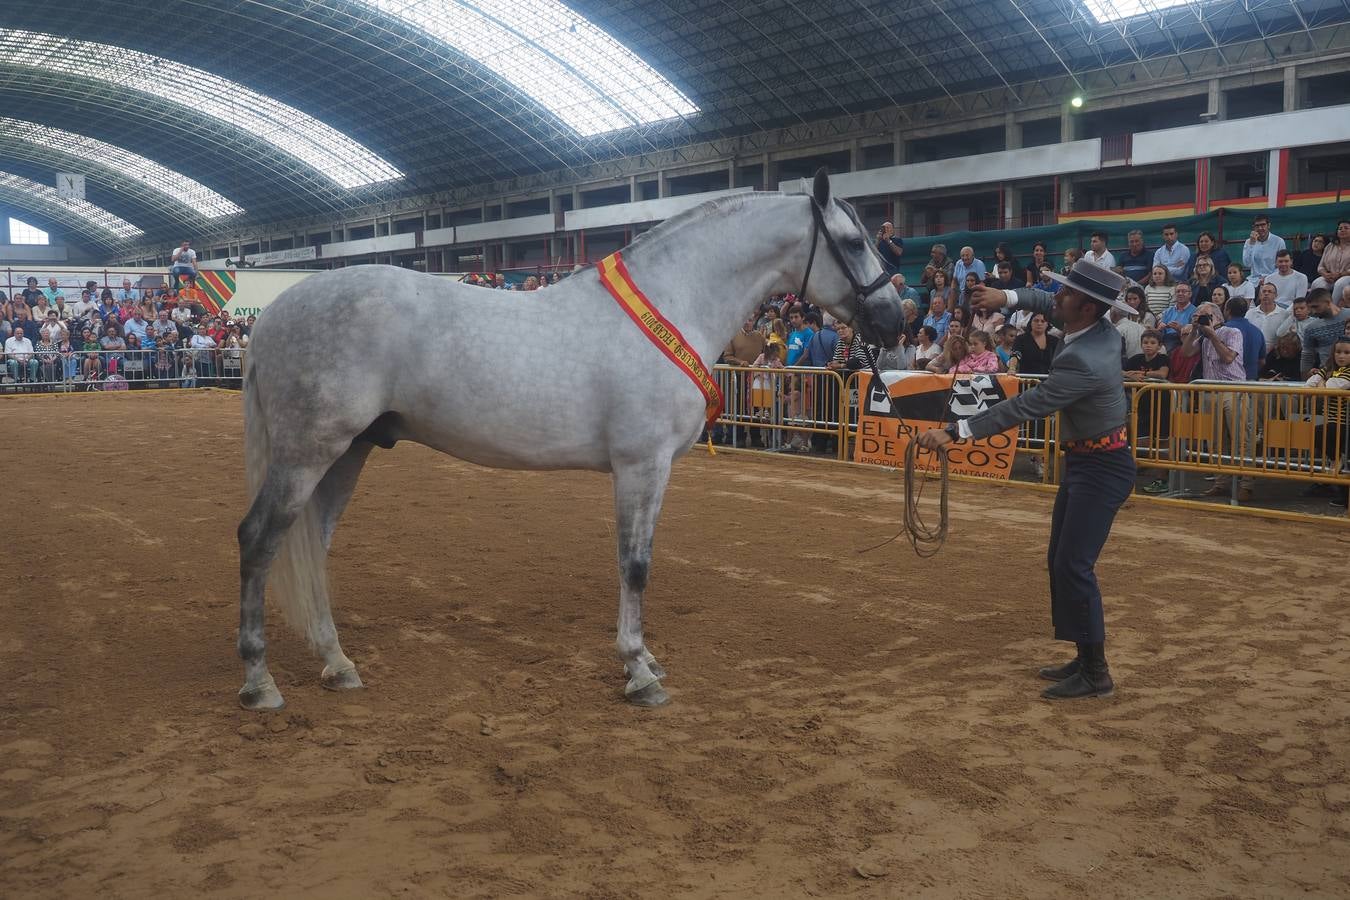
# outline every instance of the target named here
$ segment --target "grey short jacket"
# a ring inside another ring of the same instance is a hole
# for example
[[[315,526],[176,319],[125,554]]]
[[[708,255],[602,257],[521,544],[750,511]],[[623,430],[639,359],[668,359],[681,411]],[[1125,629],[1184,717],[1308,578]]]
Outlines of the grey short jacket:
[[[1043,418],[1057,412],[1062,413],[1059,434],[1060,440],[1074,440],[1098,436],[1127,423],[1129,408],[1124,390],[1121,363],[1121,337],[1107,315],[1070,342],[1061,341],[1051,364],[1049,376],[1040,384],[971,418],[968,422],[973,438],[987,437],[1027,420]],[[1050,315],[1054,305],[1051,295],[1035,289],[1017,289],[1018,307]]]

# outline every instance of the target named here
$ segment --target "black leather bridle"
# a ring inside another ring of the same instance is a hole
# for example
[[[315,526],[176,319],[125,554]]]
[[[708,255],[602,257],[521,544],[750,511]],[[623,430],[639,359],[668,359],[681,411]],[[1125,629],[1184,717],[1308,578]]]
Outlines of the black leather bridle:
[[[865,286],[857,278],[850,267],[841,248],[826,226],[824,220],[824,209],[813,195],[810,200],[813,221],[811,246],[800,290],[797,296],[802,302],[806,302],[806,290],[813,267],[815,255],[822,235],[825,245],[848,281],[857,301],[855,316],[861,326],[867,318],[865,300],[873,293],[889,283],[890,277],[883,266],[879,275]]]

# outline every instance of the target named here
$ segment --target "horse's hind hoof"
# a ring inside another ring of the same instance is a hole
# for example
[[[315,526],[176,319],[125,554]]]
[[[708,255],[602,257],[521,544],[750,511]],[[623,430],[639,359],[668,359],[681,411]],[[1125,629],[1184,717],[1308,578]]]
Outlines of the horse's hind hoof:
[[[332,671],[326,666],[321,673],[321,686],[325,689],[332,691],[339,691],[360,689],[364,686],[355,667],[336,672]]]
[[[284,708],[284,700],[270,675],[265,682],[253,687],[247,685],[238,692],[239,703],[242,708],[253,711],[272,710]]]
[[[637,706],[652,708],[664,706],[670,702],[670,698],[659,681],[654,681],[642,688],[626,694],[628,701]]]

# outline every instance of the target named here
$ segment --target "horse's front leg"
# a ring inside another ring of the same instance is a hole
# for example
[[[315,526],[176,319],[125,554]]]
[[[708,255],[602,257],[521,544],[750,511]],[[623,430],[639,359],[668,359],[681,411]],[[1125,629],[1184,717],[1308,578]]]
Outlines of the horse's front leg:
[[[617,639],[617,649],[628,676],[625,693],[630,702],[644,706],[663,706],[670,699],[659,682],[666,674],[645,646],[642,622],[643,595],[649,579],[653,533],[670,473],[670,461],[654,461],[635,465],[615,466],[614,473],[620,589]]]

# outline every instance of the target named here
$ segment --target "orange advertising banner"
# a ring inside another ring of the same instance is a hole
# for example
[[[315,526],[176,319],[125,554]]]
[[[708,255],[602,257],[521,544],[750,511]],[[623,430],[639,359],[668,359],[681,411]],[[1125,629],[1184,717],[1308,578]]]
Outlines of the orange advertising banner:
[[[1020,383],[1015,376],[994,374],[949,375],[915,372],[889,372],[882,374],[883,386],[874,390],[870,373],[862,373],[858,394],[862,405],[853,461],[902,468],[911,438],[923,431],[968,418],[1018,393]],[[957,442],[947,447],[950,473],[993,479],[1009,479],[1015,456],[1017,433],[1016,427],[987,438]],[[936,470],[939,465],[938,456],[922,450],[915,459],[921,469]],[[896,419],[891,409],[898,411],[903,422]]]

